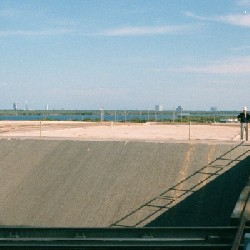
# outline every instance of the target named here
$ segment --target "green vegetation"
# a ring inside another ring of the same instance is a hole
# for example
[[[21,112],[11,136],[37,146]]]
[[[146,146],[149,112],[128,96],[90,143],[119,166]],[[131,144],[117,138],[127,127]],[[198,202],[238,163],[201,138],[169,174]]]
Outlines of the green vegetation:
[[[112,120],[114,121],[125,122],[127,121],[136,123],[155,122],[174,123],[172,122],[182,123],[186,123],[190,122],[197,123],[209,123],[220,122],[226,119],[235,119],[239,113],[239,111],[219,111],[215,112],[207,111],[189,111],[182,114],[178,113],[173,113],[173,111],[166,111],[156,112],[153,110],[104,110],[104,121],[108,121]],[[52,120],[56,121],[62,119],[58,116],[79,116],[70,118],[74,121],[100,121],[101,117],[101,110],[15,110],[0,110],[0,116],[38,116],[42,118],[37,118],[37,120]]]

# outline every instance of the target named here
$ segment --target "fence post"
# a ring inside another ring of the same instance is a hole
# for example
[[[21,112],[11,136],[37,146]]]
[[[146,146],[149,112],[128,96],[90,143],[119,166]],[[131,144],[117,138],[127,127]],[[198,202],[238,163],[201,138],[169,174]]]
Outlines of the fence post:
[[[189,141],[191,137],[191,121],[189,121]]]
[[[40,121],[40,138],[41,136],[41,119]]]

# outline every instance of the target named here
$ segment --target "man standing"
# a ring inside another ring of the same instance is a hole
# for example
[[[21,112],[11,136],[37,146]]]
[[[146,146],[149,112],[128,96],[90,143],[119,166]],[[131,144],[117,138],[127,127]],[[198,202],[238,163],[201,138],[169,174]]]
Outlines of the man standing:
[[[250,116],[248,112],[247,113],[247,109],[245,106],[243,109],[243,112],[238,115],[238,119],[240,120],[241,126],[241,140],[243,140],[244,134],[244,130],[245,132],[246,141],[248,141],[248,123],[250,119]]]

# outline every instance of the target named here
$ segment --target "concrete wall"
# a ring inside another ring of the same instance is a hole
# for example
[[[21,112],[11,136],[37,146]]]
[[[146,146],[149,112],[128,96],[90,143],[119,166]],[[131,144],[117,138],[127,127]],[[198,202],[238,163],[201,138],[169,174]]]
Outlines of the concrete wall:
[[[167,213],[208,186],[233,169],[240,168],[241,176],[224,178],[216,185],[216,201],[220,201],[228,215],[241,189],[248,177],[250,171],[245,166],[249,164],[248,153],[248,146],[226,143],[228,144],[174,143],[130,142],[98,142],[51,140],[1,140],[0,142],[0,181],[1,185],[0,198],[0,225],[45,226],[102,227],[112,226],[142,226],[149,225],[158,226],[168,222]],[[198,204],[205,200],[205,192],[193,201],[196,213],[202,214],[205,207]],[[228,197],[232,192],[228,179],[237,183],[231,203],[224,199],[226,191]],[[220,207],[211,204],[212,214],[220,214]],[[218,224],[225,224],[218,219]],[[180,212],[185,213],[185,209]],[[171,223],[174,225],[173,218]],[[168,200],[172,201],[170,205]]]

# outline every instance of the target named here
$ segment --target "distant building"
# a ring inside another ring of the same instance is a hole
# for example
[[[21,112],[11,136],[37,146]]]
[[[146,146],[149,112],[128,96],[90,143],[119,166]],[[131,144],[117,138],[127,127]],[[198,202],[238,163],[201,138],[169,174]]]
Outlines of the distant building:
[[[155,105],[155,111],[160,112],[158,111],[163,111],[163,106],[161,105]]]
[[[215,112],[217,111],[217,107],[212,107],[211,106],[210,111]]]
[[[180,106],[179,105],[176,109],[177,114],[178,113],[182,113],[183,112],[183,108]]]
[[[13,105],[13,110],[18,110],[18,103],[14,102]]]

